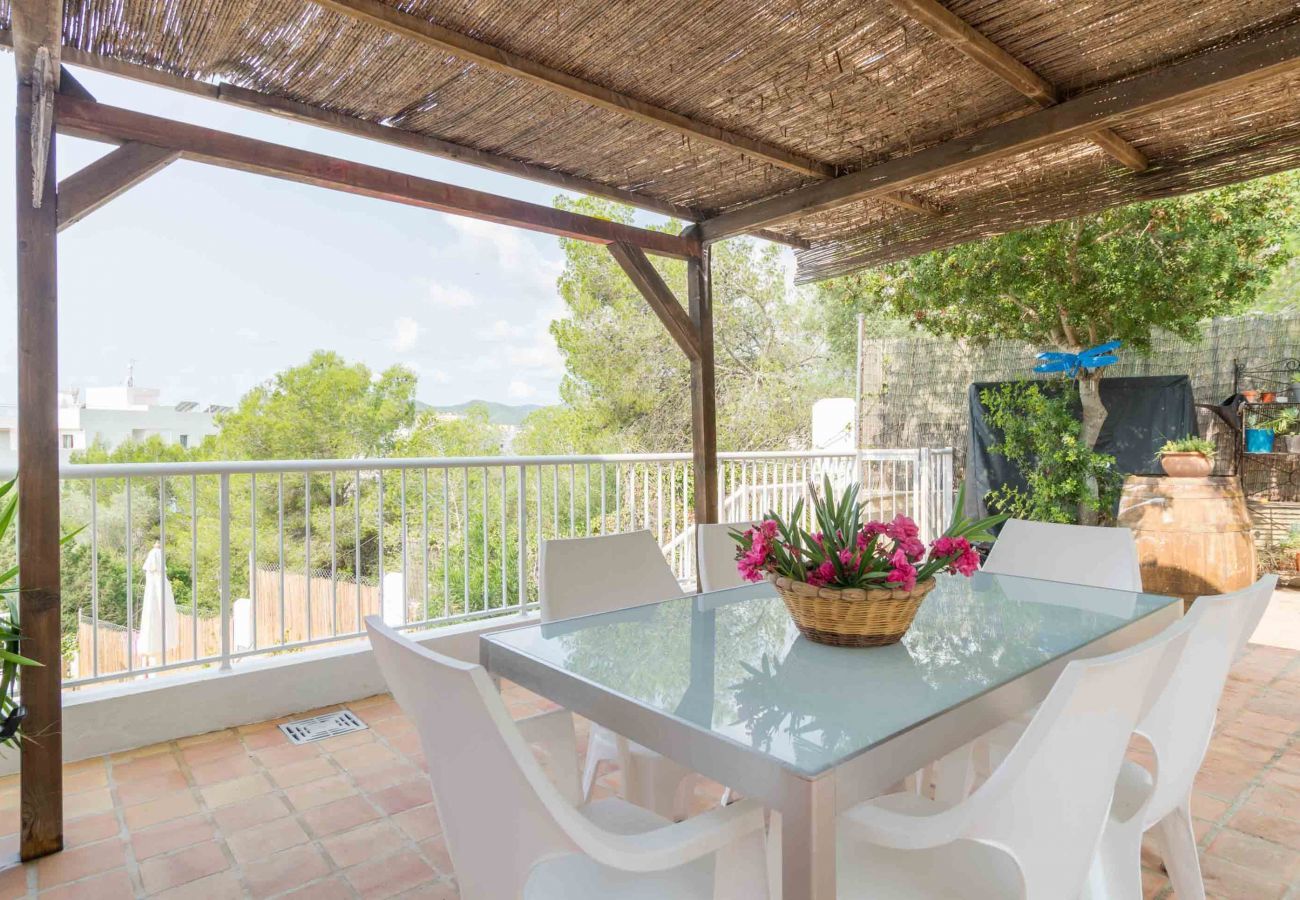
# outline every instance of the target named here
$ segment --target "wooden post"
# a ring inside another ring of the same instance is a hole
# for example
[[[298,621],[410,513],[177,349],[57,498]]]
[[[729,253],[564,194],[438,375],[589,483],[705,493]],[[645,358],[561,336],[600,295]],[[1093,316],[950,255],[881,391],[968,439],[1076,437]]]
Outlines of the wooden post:
[[[57,407],[57,216],[55,142],[52,131],[35,145],[44,148],[44,180],[40,207],[34,206],[33,173],[38,170],[33,148],[33,87],[19,82],[15,134],[18,341],[19,501],[20,622],[23,635],[22,652],[44,665],[21,668],[21,697],[27,711],[21,753],[21,856],[25,861],[59,851],[63,845],[62,797],[59,471]]]
[[[716,523],[718,519],[718,486],[719,480],[717,450],[714,348],[710,262],[710,250],[706,245],[699,256],[688,260],[689,313],[698,333],[699,355],[691,360],[692,447],[695,488],[694,503],[696,524]]]

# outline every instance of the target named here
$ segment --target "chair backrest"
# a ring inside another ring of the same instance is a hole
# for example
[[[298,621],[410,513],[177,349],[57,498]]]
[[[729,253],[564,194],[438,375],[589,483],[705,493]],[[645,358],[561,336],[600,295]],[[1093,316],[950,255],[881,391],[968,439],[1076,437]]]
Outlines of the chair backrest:
[[[963,815],[968,823],[963,837],[1002,848],[1015,859],[1021,871],[1027,900],[1077,896],[1085,880],[1110,807],[1115,784],[1133,729],[1172,670],[1174,658],[1186,640],[1187,630],[1180,621],[1148,641],[1112,655],[1069,662],[1014,748],[987,781],[948,814]]]
[[[1146,817],[1149,824],[1161,820],[1187,798],[1210,742],[1218,705],[1232,663],[1246,631],[1252,631],[1262,607],[1267,605],[1278,576],[1270,575],[1245,589],[1228,594],[1198,597],[1183,620],[1189,632],[1187,643],[1174,668],[1169,684],[1162,690],[1135,730],[1151,743],[1156,759],[1155,788],[1147,807]]]
[[[695,536],[697,563],[701,591],[712,591],[738,587],[746,583],[737,570],[736,561],[737,546],[731,535],[731,531],[742,531],[755,525],[751,520],[741,522],[697,525]]]
[[[568,805],[546,776],[516,728],[484,668],[441,655],[416,644],[384,624],[380,616],[370,616],[365,623],[378,664],[396,701],[416,724],[426,759],[438,813],[463,899],[473,900],[520,896],[532,866],[545,857],[578,850],[555,818]]]
[[[679,597],[684,594],[650,530],[571,539],[543,540],[539,556],[539,596],[542,622],[547,622],[631,607]]]
[[[1240,597],[1243,604],[1242,615],[1242,626],[1233,653],[1234,657],[1241,653],[1258,627],[1267,609],[1277,585],[1278,579],[1277,575],[1266,575],[1260,581],[1248,588],[1230,595]],[[1266,588],[1260,586],[1267,584]]]
[[[1006,520],[982,569],[992,573],[1064,582],[1095,587],[1134,591],[1143,591],[1136,544],[1130,529],[1033,522],[1016,519]]]

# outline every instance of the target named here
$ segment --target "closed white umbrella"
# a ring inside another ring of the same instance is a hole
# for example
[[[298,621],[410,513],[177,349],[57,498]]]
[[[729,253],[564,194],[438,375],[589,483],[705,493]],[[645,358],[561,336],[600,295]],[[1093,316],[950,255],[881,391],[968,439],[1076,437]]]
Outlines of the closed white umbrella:
[[[164,573],[162,548],[156,543],[144,560],[145,587],[141,604],[140,631],[136,649],[147,665],[165,663],[164,654],[169,649],[175,654],[179,639],[178,616],[173,591]]]

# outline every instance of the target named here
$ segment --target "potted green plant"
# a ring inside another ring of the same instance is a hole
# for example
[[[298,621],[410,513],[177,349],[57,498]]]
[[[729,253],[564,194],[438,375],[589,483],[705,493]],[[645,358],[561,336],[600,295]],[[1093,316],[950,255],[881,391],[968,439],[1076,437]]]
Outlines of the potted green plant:
[[[19,566],[15,565],[0,573],[0,595],[4,596],[0,608],[0,746],[15,747],[19,741],[21,725],[26,713],[25,707],[18,704],[13,697],[19,668],[23,666],[38,666],[43,664],[19,654],[22,637],[19,625],[19,609],[17,599]],[[0,499],[4,500],[0,510],[0,544],[6,541],[15,521],[18,505],[16,479],[0,484]],[[63,543],[75,536],[75,532],[64,537]]]
[[[1177,478],[1200,477],[1208,476],[1212,470],[1216,451],[1215,444],[1207,439],[1193,436],[1167,441],[1157,452],[1161,465],[1167,476]]]
[[[1272,430],[1275,438],[1274,451],[1282,449],[1290,453],[1300,453],[1300,409],[1293,407],[1288,407],[1268,416],[1263,426]],[[1278,438],[1282,439],[1283,447],[1279,448],[1276,443]]]

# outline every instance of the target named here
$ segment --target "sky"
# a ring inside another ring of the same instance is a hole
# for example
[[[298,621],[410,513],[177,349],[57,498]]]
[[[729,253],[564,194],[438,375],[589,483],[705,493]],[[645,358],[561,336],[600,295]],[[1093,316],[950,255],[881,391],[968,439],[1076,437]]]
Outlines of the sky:
[[[563,363],[546,326],[565,311],[555,285],[564,263],[558,240],[552,236],[179,160],[63,232],[59,238],[60,387],[67,388],[120,384],[133,364],[136,385],[162,389],[162,402],[235,403],[246,390],[323,348],[378,370],[399,362],[417,372],[420,400],[440,405],[472,399],[545,404],[557,402]],[[558,189],[70,66],[75,75],[101,102],[548,205]],[[0,346],[15,348],[13,174],[0,180],[0,281],[7,310],[0,313]],[[0,98],[0,171],[13,173],[13,70],[6,60]],[[60,136],[57,161],[60,178],[108,152],[108,146]],[[0,354],[0,404],[17,397],[15,353]],[[661,222],[661,217],[645,212],[638,224]]]

